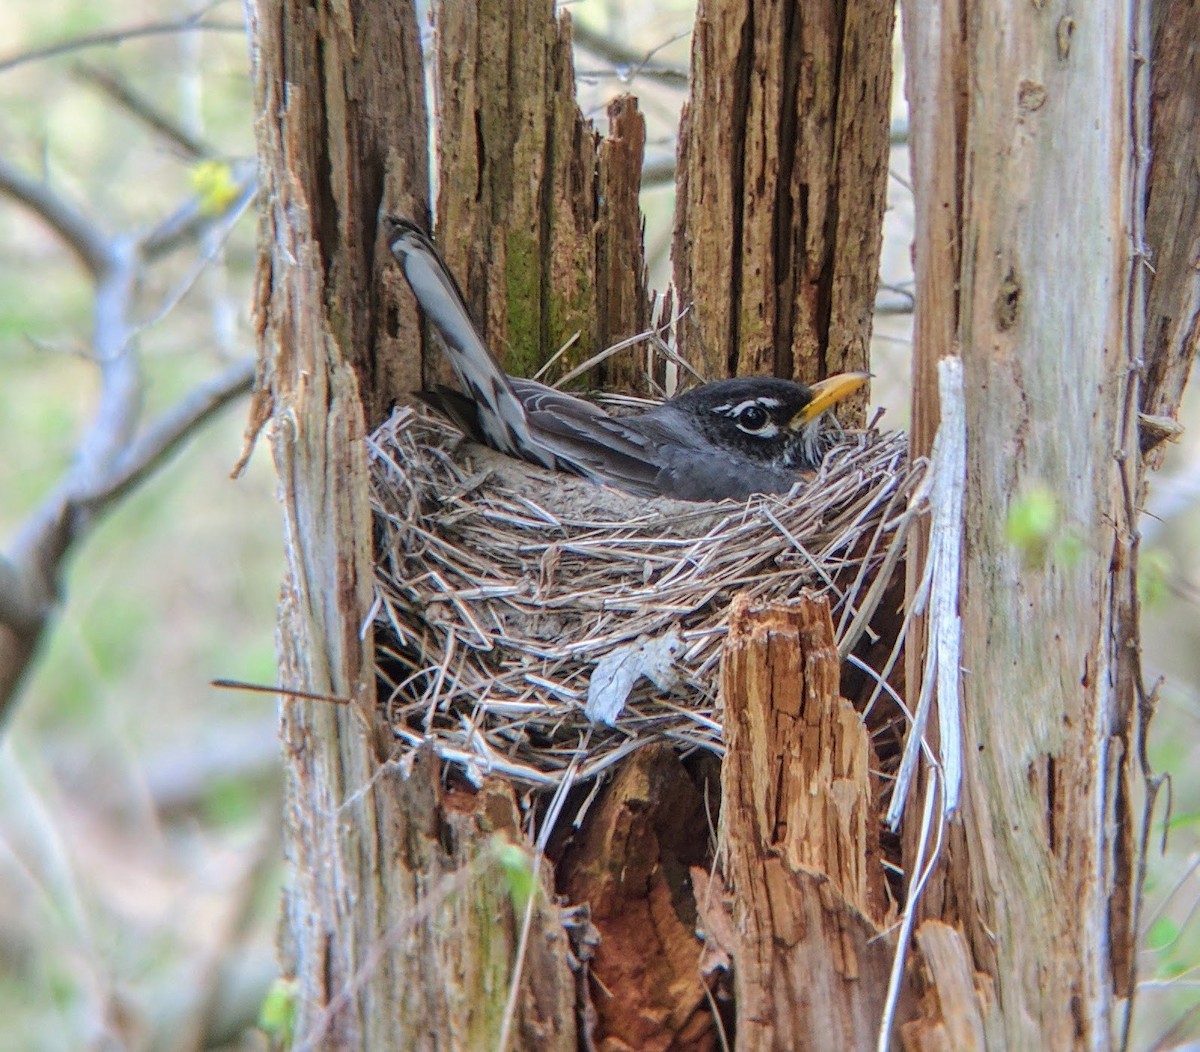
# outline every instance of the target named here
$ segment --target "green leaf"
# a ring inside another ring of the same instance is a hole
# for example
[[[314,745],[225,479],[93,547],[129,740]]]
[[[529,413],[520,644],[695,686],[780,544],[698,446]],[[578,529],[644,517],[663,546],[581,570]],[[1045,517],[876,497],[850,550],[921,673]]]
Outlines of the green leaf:
[[[1175,942],[1179,935],[1179,930],[1174,921],[1165,917],[1160,917],[1152,925],[1147,935],[1146,943],[1148,948],[1155,951],[1161,951]]]
[[[258,1026],[271,1040],[273,1047],[289,1047],[293,1044],[298,1004],[298,987],[294,979],[281,977],[274,980],[265,997],[260,1008]]]
[[[514,910],[518,914],[523,913],[534,890],[534,875],[532,858],[526,851],[517,845],[497,837],[494,843],[495,856],[507,883]]]

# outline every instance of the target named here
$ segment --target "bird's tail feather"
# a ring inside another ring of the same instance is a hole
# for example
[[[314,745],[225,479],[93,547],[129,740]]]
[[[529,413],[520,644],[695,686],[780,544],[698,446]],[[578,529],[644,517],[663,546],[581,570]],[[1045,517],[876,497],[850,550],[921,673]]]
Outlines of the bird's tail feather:
[[[520,458],[533,460],[551,468],[556,466],[555,455],[533,437],[526,413],[509,380],[488,348],[471,318],[457,283],[427,235],[407,219],[389,218],[387,224],[389,248],[399,262],[421,308],[441,337],[465,395],[476,402],[478,425],[486,442],[501,451]]]

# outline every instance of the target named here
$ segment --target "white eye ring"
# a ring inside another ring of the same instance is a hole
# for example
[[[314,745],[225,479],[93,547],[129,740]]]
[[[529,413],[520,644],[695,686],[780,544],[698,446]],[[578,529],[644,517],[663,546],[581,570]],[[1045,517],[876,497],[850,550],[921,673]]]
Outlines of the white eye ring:
[[[736,417],[737,424],[740,429],[749,433],[758,433],[764,430],[770,422],[770,418],[764,409],[756,403],[747,404],[737,412]]]

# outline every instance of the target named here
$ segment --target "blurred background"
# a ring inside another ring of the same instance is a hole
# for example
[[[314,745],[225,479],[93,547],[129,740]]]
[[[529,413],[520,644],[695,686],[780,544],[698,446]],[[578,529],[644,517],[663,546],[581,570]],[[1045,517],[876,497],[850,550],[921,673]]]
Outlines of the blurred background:
[[[242,451],[248,404],[243,396],[200,428],[178,456],[114,507],[70,557],[61,609],[0,737],[0,1046],[29,1050],[266,1048],[254,1024],[272,979],[280,865],[275,697],[212,687],[214,677],[273,684],[275,604],[283,569],[281,527],[268,444],[263,442],[240,479],[229,477]],[[145,267],[129,304],[144,372],[145,420],[167,410],[201,383],[254,353],[249,312],[255,264],[255,216],[226,191],[253,151],[253,111],[242,7],[230,1],[195,9],[163,0],[106,6],[68,0],[0,7],[0,158],[10,167],[44,181],[106,235],[141,236],[188,207],[213,213],[204,232]],[[1192,766],[1200,722],[1200,635],[1195,538],[1200,530],[1200,452],[1189,430],[1151,486],[1143,561],[1147,679],[1164,678],[1150,754],[1158,770],[1171,774],[1173,807],[1166,851],[1161,851],[1165,815],[1157,814],[1148,890],[1137,1048],[1168,1047],[1199,1034],[1200,884],[1200,776]],[[27,207],[0,194],[0,449],[0,553],[66,473],[97,403],[98,373],[92,351],[94,288],[72,253]],[[602,129],[606,101],[623,91],[637,94],[648,121],[647,182],[643,197],[653,285],[668,281],[674,141],[686,80],[693,1],[586,0],[568,5],[575,21],[580,104]],[[875,402],[887,408],[882,427],[905,427],[911,327],[911,211],[901,68],[897,52],[892,172],[873,357]]]

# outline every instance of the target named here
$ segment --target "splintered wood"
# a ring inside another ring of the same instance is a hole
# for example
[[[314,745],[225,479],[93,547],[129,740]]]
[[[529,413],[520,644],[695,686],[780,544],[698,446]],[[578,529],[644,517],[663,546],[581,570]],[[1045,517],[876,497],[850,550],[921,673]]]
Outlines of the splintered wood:
[[[739,597],[731,608],[721,679],[727,753],[723,771],[722,839],[735,906],[735,977],[739,1047],[765,1049],[804,1047],[857,1048],[872,1047],[881,1016],[895,940],[882,934],[893,914],[883,874],[870,772],[872,749],[861,718],[839,694],[839,665],[828,602],[815,596],[797,606],[757,608]]]
[[[478,4],[438,4],[437,62],[438,162],[438,229],[445,258],[465,289],[471,312],[508,373],[530,377],[563,345],[575,340],[562,360],[564,370],[648,326],[639,196],[646,127],[633,97],[624,96],[609,105],[610,137],[602,140],[575,100],[570,16],[555,18],[552,0],[486,0]],[[451,380],[441,357],[427,363],[426,380]],[[644,390],[639,368],[616,378],[634,390]]]
[[[937,920],[928,920],[918,930],[916,939],[925,968],[925,989],[922,995],[921,1016],[905,1024],[901,1029],[902,1046],[909,1052],[940,1052],[947,1049],[956,1052],[983,1052],[984,1048],[1003,1048],[1003,1035],[997,1029],[996,1007],[993,981],[987,976],[974,970],[966,940],[959,930]]]

